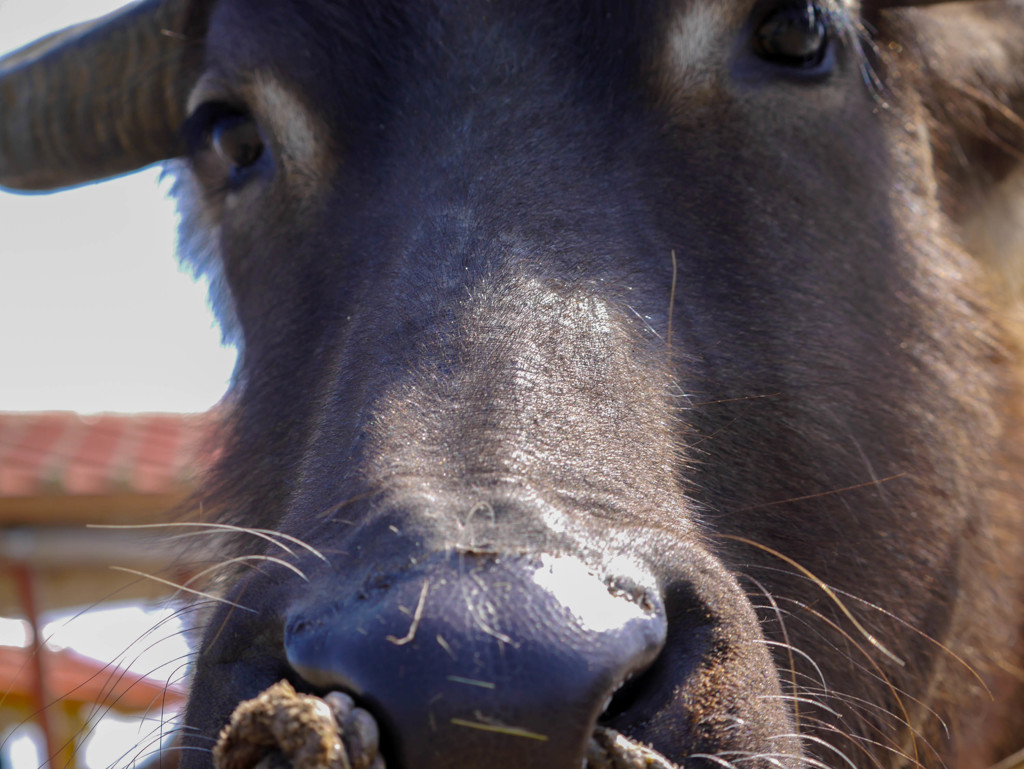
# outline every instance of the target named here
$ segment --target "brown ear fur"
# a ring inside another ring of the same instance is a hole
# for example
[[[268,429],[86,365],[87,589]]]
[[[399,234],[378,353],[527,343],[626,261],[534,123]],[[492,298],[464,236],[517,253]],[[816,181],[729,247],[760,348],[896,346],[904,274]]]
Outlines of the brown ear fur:
[[[899,53],[897,67],[917,69],[927,112],[939,202],[950,219],[960,226],[964,247],[991,270],[995,290],[1013,305],[1024,306],[1024,3],[1014,0],[976,0],[892,12],[892,38],[906,49]]]
[[[978,565],[966,578],[979,580],[971,590],[955,586],[974,600],[985,594],[987,584],[1001,584],[1005,592],[979,613],[966,612],[953,645],[987,684],[970,705],[953,667],[933,677],[932,702],[949,703],[948,720],[953,746],[951,767],[986,767],[1024,747],[1024,678],[1019,660],[1024,659],[1024,609],[1021,604],[1022,520],[1021,508],[1024,431],[1024,3],[1019,0],[974,0],[926,7],[884,11],[878,14],[876,44],[880,69],[879,108],[893,117],[889,158],[905,165],[896,197],[918,207],[911,213],[924,241],[942,242],[942,250],[968,252],[982,268],[977,276],[966,258],[943,267],[941,292],[955,292],[969,286],[963,300],[972,313],[988,316],[975,338],[979,346],[990,328],[999,353],[974,361],[972,365],[988,369],[963,371],[964,384],[989,373],[999,382],[992,395],[1000,423],[999,447],[992,461],[998,472],[978,482],[985,499],[977,511],[991,541],[1000,544],[979,558]],[[947,738],[940,734],[931,738],[938,744]]]

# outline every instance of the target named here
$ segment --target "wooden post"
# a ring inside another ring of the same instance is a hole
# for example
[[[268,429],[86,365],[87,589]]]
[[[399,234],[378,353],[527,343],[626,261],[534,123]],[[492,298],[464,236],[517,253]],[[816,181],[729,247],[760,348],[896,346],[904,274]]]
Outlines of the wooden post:
[[[34,709],[33,718],[39,725],[43,733],[44,740],[45,760],[56,766],[61,766],[54,763],[62,751],[54,733],[53,716],[50,706],[53,701],[48,686],[46,650],[40,624],[36,590],[36,577],[33,569],[28,563],[20,562],[12,566],[17,584],[20,602],[30,627],[30,647],[33,673],[31,687]]]

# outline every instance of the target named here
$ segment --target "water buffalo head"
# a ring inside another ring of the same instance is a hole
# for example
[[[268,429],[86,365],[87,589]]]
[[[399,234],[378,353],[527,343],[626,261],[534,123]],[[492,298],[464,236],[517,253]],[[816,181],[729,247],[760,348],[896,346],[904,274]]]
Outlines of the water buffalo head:
[[[211,276],[226,330],[243,347],[220,461],[205,487],[202,519],[240,527],[215,541],[223,567],[212,581],[180,749],[182,767],[211,766],[214,740],[237,708],[282,679],[322,704],[344,691],[379,730],[379,756],[401,769],[696,767],[985,766],[1017,748],[1024,726],[1020,627],[1022,552],[1017,363],[1010,293],[1024,142],[1024,5],[1015,0],[930,5],[854,0],[152,0],[29,47],[0,65],[0,185],[30,189],[58,188],[176,157],[185,259]],[[238,765],[328,766],[279,743]],[[367,748],[350,762],[365,767],[377,753]]]

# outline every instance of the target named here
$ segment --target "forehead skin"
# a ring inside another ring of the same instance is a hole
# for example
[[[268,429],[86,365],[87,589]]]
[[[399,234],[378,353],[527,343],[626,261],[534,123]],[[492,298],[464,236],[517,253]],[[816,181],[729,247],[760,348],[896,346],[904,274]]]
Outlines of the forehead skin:
[[[344,114],[325,115],[357,121],[361,113],[378,112],[383,102],[397,107],[401,91],[411,89],[418,75],[443,72],[450,81],[490,71],[493,77],[535,74],[542,64],[556,68],[561,76],[574,71],[590,81],[581,93],[598,84],[646,79],[665,45],[656,31],[671,27],[663,21],[669,16],[707,16],[706,8],[730,9],[728,13],[715,10],[716,37],[748,12],[750,3],[628,2],[621,0],[577,0],[573,2],[531,2],[461,0],[436,3],[377,0],[373,2],[328,2],[309,0],[218,0],[211,18],[208,47],[208,69],[226,83],[242,84],[257,71],[269,69],[287,77],[321,109],[330,112],[332,105],[345,105]]]
[[[489,71],[494,81],[536,72],[543,65],[556,65],[560,74],[581,70],[593,82],[636,78],[656,47],[652,32],[667,9],[658,3],[628,3],[621,0],[595,0],[530,4],[468,0],[434,3],[379,0],[372,2],[315,2],[311,0],[219,0],[212,15],[208,46],[208,68],[230,82],[243,81],[261,67],[283,73],[325,113],[344,103],[343,114],[326,115],[355,122],[368,111],[378,112],[382,106],[400,106],[402,93],[424,84],[416,80],[442,73],[450,83]]]
[[[689,128],[709,119],[724,121],[720,102],[757,100],[734,63],[748,50],[752,27],[760,6],[757,0],[653,0],[641,3],[618,0],[551,1],[483,0],[328,2],[321,0],[218,0],[213,9],[208,36],[206,73],[192,93],[190,109],[207,100],[233,101],[250,109],[267,131],[292,187],[304,197],[322,188],[349,147],[369,145],[391,133],[390,120],[400,121],[404,133],[410,117],[433,122],[423,133],[443,129],[442,122],[472,113],[474,99],[504,97],[520,114],[529,114],[527,100],[570,100],[577,115],[593,106],[592,114],[651,108],[678,125]],[[855,0],[829,0],[822,8],[844,37],[853,27]],[[822,89],[800,88],[795,107],[821,106]],[[759,119],[772,123],[776,115],[759,114]]]
[[[688,104],[710,101],[736,69],[735,61],[748,49],[755,19],[766,3],[755,0],[656,0],[640,3],[623,0],[576,0],[572,2],[489,0],[330,2],[323,0],[217,0],[208,31],[206,83],[212,81],[239,100],[280,104],[281,95],[253,87],[257,79],[302,93],[305,107],[317,111],[330,126],[357,133],[387,112],[418,108],[408,97],[417,91],[430,101],[429,86],[443,82],[446,97],[472,89],[497,90],[515,81],[540,89],[571,89],[574,100],[590,98],[603,105],[628,93],[670,104],[684,97]],[[852,40],[859,4],[854,0],[827,0],[819,6],[841,37]]]
[[[627,63],[658,67],[659,56],[667,51],[678,68],[700,66],[709,59],[720,61],[731,56],[735,37],[757,10],[758,0],[652,0],[640,3],[623,0],[576,0],[572,2],[493,0],[447,0],[435,3],[377,0],[370,2],[327,2],[320,0],[216,0],[211,25],[210,65],[238,77],[256,65],[275,66],[308,76],[307,87],[319,82],[332,88],[343,84],[364,85],[374,78],[386,77],[400,62],[424,63],[424,58],[445,54],[453,61],[467,50],[428,51],[456,40],[461,48],[478,46],[498,61],[508,56],[510,43],[522,52],[523,43],[556,56],[570,47],[579,52],[591,51],[594,58],[585,63],[592,74],[603,74],[597,56],[603,56],[618,68]],[[837,27],[844,27],[858,15],[859,3],[854,0],[826,0],[818,5]]]

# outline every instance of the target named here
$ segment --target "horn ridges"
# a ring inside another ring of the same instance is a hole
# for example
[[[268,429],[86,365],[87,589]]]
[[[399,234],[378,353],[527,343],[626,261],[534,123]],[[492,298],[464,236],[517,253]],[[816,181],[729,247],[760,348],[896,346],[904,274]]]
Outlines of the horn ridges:
[[[0,59],[0,186],[27,191],[56,189],[124,173],[180,154],[179,127],[183,119],[187,96],[201,52],[201,39],[188,36],[191,7],[187,0],[146,0],[102,18],[62,30]]]

